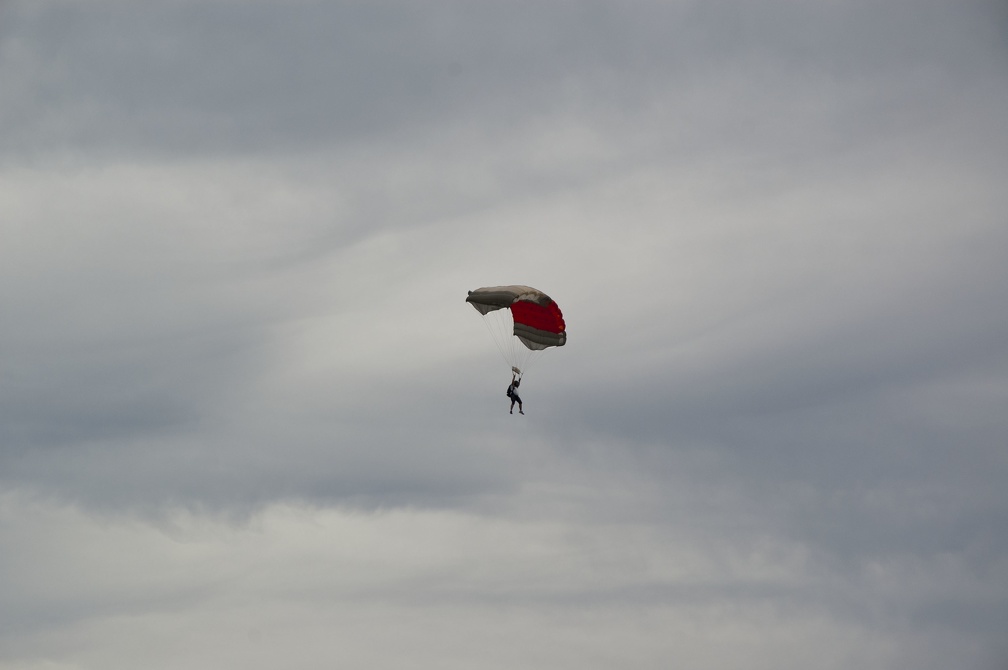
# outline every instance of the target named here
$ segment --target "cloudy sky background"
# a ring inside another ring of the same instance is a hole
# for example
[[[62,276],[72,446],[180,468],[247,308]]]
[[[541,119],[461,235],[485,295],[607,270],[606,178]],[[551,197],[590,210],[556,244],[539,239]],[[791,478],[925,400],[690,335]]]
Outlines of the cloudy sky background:
[[[24,1],[0,5],[0,668],[709,668],[713,669],[854,668],[1003,670],[1008,661],[1008,490],[1008,8],[1001,2],[452,2]],[[527,416],[507,415],[507,370],[465,294],[469,288],[525,282],[551,293],[567,316],[568,346],[542,355],[523,387]]]

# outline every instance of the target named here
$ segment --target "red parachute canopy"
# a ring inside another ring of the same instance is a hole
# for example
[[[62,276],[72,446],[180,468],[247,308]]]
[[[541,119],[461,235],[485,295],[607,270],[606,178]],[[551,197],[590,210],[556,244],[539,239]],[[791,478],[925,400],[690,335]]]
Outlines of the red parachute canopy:
[[[552,347],[563,346],[566,342],[566,327],[562,313],[556,302],[543,292],[531,287],[522,285],[511,285],[480,288],[469,292],[466,301],[484,316],[495,342],[508,363],[518,369],[526,367],[533,352]]]

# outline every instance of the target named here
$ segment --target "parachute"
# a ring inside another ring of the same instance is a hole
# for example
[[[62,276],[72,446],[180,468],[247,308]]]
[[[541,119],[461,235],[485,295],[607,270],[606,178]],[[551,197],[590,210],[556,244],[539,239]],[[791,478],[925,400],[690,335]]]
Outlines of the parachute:
[[[551,347],[563,346],[566,342],[566,326],[559,306],[545,293],[529,286],[512,285],[480,288],[469,292],[466,300],[481,314],[499,351],[515,373],[522,374],[541,351]]]

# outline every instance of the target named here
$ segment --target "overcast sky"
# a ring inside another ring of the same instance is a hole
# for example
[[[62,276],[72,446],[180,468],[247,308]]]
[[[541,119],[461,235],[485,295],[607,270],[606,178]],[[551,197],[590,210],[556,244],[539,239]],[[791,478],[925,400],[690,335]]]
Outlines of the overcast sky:
[[[1008,667],[1008,124],[1008,6],[1001,0],[427,2],[0,0],[0,666],[3,670],[288,668],[579,669],[583,668],[1001,670]],[[514,283],[542,288],[562,307],[569,343],[543,354],[522,386],[526,416],[507,414],[509,372],[465,294],[476,287]]]

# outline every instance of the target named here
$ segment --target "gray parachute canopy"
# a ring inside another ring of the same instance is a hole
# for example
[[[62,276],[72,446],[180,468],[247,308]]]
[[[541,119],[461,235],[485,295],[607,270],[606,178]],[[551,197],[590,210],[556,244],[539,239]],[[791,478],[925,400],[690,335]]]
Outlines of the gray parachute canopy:
[[[507,308],[512,318],[513,326],[512,334],[528,349],[539,350],[550,347],[563,346],[566,342],[566,327],[560,308],[550,297],[540,290],[524,285],[484,287],[469,292],[466,300],[478,311],[485,316],[495,311]]]

